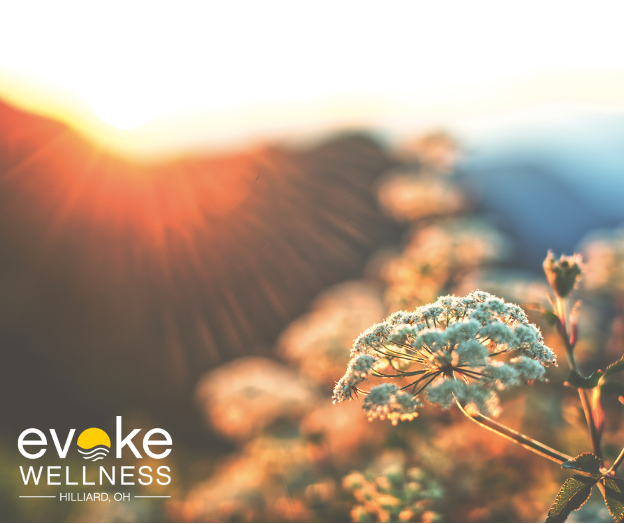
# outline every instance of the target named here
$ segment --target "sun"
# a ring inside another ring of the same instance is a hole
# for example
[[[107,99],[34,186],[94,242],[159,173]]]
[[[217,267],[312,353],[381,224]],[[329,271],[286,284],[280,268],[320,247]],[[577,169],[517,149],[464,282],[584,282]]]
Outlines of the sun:
[[[155,116],[152,111],[126,96],[112,96],[110,93],[105,96],[99,96],[95,95],[87,96],[87,100],[91,108],[98,118],[107,124],[119,130],[129,130],[140,126],[151,120]]]
[[[110,438],[106,432],[98,428],[90,428],[83,431],[78,437],[77,442],[78,450],[85,460],[95,461],[104,459],[108,454],[110,450],[111,444]]]
[[[106,432],[98,428],[90,428],[83,431],[79,436],[77,440],[77,445],[83,449],[88,450],[97,446],[105,446],[110,449],[111,443],[110,438]]]

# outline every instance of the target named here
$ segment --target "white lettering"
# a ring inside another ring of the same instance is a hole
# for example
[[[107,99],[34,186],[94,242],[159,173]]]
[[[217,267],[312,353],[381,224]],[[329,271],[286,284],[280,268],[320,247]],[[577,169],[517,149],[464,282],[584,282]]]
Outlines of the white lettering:
[[[100,466],[100,485],[103,485],[102,476],[103,473],[107,478],[108,480],[111,485],[115,485],[115,468],[113,465],[112,472],[112,478],[110,477],[103,466]]]
[[[140,484],[145,485],[149,485],[151,484],[153,480],[151,475],[152,471],[151,467],[147,466],[141,466],[139,470],[139,474],[149,479],[148,481],[144,482],[143,480],[139,479],[138,480]],[[143,470],[147,470],[148,472],[149,473],[144,473]]]
[[[41,449],[39,452],[32,454],[25,451],[24,446],[28,446],[35,445],[43,446],[47,445],[47,440],[43,432],[35,428],[29,428],[21,433],[18,439],[18,448],[21,454],[26,458],[31,459],[35,459],[39,458],[46,452],[46,448]],[[33,433],[40,437],[40,440],[25,440],[25,438],[29,433]]]
[[[95,482],[88,482],[86,479],[86,466],[83,466],[83,485],[95,485]]]
[[[66,466],[66,485],[78,485],[78,482],[70,482],[69,477],[69,466]]]
[[[63,460],[66,456],[72,439],[76,429],[71,429],[66,440],[65,445],[62,449],[57,434],[54,429],[50,429],[51,435],[59,456]]]
[[[146,454],[150,457],[156,459],[161,459],[166,457],[171,453],[171,448],[167,449],[161,453],[156,453],[152,452],[149,448],[150,445],[172,446],[172,440],[170,434],[166,431],[159,428],[155,428],[149,431],[148,431],[143,440],[143,446]],[[150,437],[156,433],[160,433],[166,438],[163,440],[150,440]]]
[[[132,482],[125,482],[125,477],[131,477],[135,474],[133,472],[127,473],[126,474],[125,470],[134,470],[134,466],[122,466],[121,469],[121,484],[124,485],[133,485],[136,483]]]
[[[40,466],[39,472],[37,476],[35,476],[35,474],[34,470],[32,466],[29,467],[28,474],[24,477],[24,472],[21,465],[20,465],[20,469],[22,476],[25,485],[27,485],[30,479],[31,473],[35,484],[37,486],[39,481],[43,467],[44,466]]]
[[[165,482],[161,482],[161,481],[157,479],[158,484],[163,485],[167,485],[171,482],[171,478],[170,476],[166,474],[161,472],[161,470],[165,470],[170,473],[170,468],[166,466],[160,466],[157,470],[158,474],[163,477],[166,477],[168,480]]]
[[[48,485],[61,485],[61,482],[53,482],[51,481],[51,477],[60,477],[60,473],[52,473],[51,470],[56,469],[61,469],[61,466],[49,466],[48,465],[47,470]]]
[[[137,459],[142,457],[134,445],[132,439],[142,430],[138,429],[133,430],[126,438],[122,440],[122,417],[117,415],[116,420],[117,423],[116,428],[116,458],[122,458],[122,448],[127,445],[132,451]]]

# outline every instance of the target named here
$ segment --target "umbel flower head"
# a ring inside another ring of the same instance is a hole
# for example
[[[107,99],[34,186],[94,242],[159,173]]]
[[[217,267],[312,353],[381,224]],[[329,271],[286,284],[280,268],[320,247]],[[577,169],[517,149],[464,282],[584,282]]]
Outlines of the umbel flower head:
[[[423,405],[418,396],[421,392],[429,402],[448,408],[454,400],[495,416],[498,412],[498,398],[496,391],[525,382],[544,379],[546,365],[557,362],[554,353],[545,345],[539,329],[529,322],[522,308],[484,292],[476,291],[464,297],[445,296],[438,299],[435,303],[420,307],[413,312],[399,311],[362,333],[355,341],[346,373],[335,386],[333,398],[335,403],[347,400],[360,393],[366,394],[363,407],[370,418],[390,419],[394,425],[400,420],[410,420],[417,416],[417,408]],[[359,385],[370,376],[390,380],[375,386],[369,391],[362,390]]]

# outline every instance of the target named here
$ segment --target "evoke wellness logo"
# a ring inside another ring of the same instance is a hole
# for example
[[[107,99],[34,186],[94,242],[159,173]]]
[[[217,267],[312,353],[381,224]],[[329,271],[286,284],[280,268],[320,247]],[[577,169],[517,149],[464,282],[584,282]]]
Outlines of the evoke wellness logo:
[[[171,482],[170,470],[169,466],[154,466],[152,461],[149,465],[123,466],[85,465],[77,472],[75,466],[50,465],[46,466],[18,466],[25,486],[37,486],[41,485],[54,486],[101,486],[107,489],[112,485],[132,486],[138,484],[148,486],[155,482],[163,487]],[[159,428],[154,428],[146,432],[141,442],[142,452],[138,448],[134,441],[141,429],[134,429],[124,436],[122,428],[122,417],[117,415],[114,444],[114,458],[122,460],[124,450],[131,452],[136,459],[143,459],[144,455],[152,459],[159,460],[168,456],[172,450],[172,438],[166,430]],[[82,458],[90,462],[95,462],[108,457],[112,447],[111,437],[100,428],[87,428],[78,435],[75,445]],[[36,460],[44,456],[50,448],[48,437],[42,430],[35,428],[25,429],[19,436],[17,446],[20,453],[25,459]],[[59,460],[66,459],[76,433],[76,429],[71,429],[66,436],[59,435],[55,429],[49,429],[49,434]],[[60,493],[60,500],[66,501],[83,500],[110,500],[107,493]],[[130,500],[130,493],[115,493],[114,500]],[[56,495],[20,495],[20,498],[56,498]],[[135,496],[135,498],[170,498],[166,495]]]

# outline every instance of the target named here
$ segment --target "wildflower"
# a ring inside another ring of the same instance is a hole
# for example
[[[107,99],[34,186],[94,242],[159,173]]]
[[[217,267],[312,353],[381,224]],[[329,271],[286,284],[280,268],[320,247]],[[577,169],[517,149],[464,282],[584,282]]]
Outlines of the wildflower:
[[[614,229],[600,230],[591,234],[582,241],[584,278],[584,284],[587,289],[609,294],[618,297],[624,294],[624,241],[624,227]]]
[[[415,162],[421,166],[421,169],[426,172],[431,172],[439,176],[450,175],[453,171],[453,167],[461,155],[459,144],[453,137],[442,131],[438,131],[419,137],[414,140],[410,140],[401,146],[399,152],[400,157],[407,161]]]
[[[397,425],[399,420],[411,420],[417,416],[416,408],[423,406],[421,402],[411,395],[402,391],[395,384],[385,383],[371,389],[363,404],[363,408],[368,411],[369,421],[378,417],[382,420],[389,418],[393,425]]]
[[[299,372],[311,381],[332,387],[335,382],[335,377],[343,372],[348,361],[348,349],[357,335],[373,323],[377,322],[387,314],[382,299],[381,289],[376,283],[363,280],[339,284],[325,291],[315,299],[310,311],[297,319],[282,333],[277,344],[277,351],[280,356],[298,368]]]
[[[394,172],[387,176],[379,190],[378,197],[382,209],[395,220],[401,222],[413,222],[427,217],[451,215],[467,210],[468,202],[461,189],[451,183],[447,180],[443,180],[436,176],[424,176],[412,171],[402,171]]]
[[[353,522],[432,522],[441,520],[441,516],[430,509],[443,497],[444,493],[435,480],[423,470],[413,467],[406,467],[406,460],[403,452],[384,452],[363,472],[355,471],[343,478],[343,488],[352,494],[356,503],[351,512]]]
[[[558,261],[554,257],[553,253],[549,251],[547,256],[543,263],[544,270],[550,285],[557,295],[561,298],[565,298],[579,282],[582,270],[582,259],[580,254],[576,254],[572,256],[567,256],[562,255]]]
[[[292,371],[284,366],[270,360],[258,357],[248,357],[235,360],[219,367],[203,376],[197,385],[196,397],[206,417],[216,431],[228,437],[241,441],[247,440],[280,418],[298,418],[306,414],[315,402],[315,391]]]
[[[306,507],[299,507],[302,514],[293,515],[302,498],[300,477],[312,482],[319,479],[308,458],[308,443],[303,439],[291,436],[259,436],[247,443],[240,451],[225,458],[217,464],[210,478],[193,486],[185,497],[177,502],[176,508],[180,515],[173,519],[177,521],[226,522],[305,522],[314,520]],[[283,504],[284,498],[297,505],[289,507]],[[292,488],[297,485],[298,491]]]
[[[508,252],[508,240],[487,222],[477,220],[456,219],[445,221],[424,227],[413,232],[404,252],[399,256],[389,259],[380,267],[381,278],[387,282],[386,300],[392,308],[411,309],[435,300],[441,293],[479,267],[505,258]]]
[[[334,402],[341,402],[360,392],[366,395],[363,405],[370,418],[389,418],[393,423],[415,417],[417,408],[423,404],[416,396],[424,391],[428,402],[448,408],[454,399],[466,405],[472,405],[482,412],[496,415],[498,411],[498,390],[524,382],[544,379],[546,365],[557,362],[554,353],[545,345],[539,329],[528,321],[522,309],[487,293],[476,291],[464,297],[445,296],[438,299],[435,303],[420,307],[412,312],[399,311],[363,333],[355,340],[346,374],[337,383],[334,390]],[[369,378],[392,379],[395,383],[385,382],[367,391],[360,389],[360,384]]]
[[[457,285],[453,289],[455,293],[461,295],[476,289],[483,289],[497,296],[504,296],[513,303],[534,304],[540,304],[549,291],[549,286],[540,279],[536,278],[532,274],[527,272],[507,269],[495,269],[485,268],[470,273]]]

